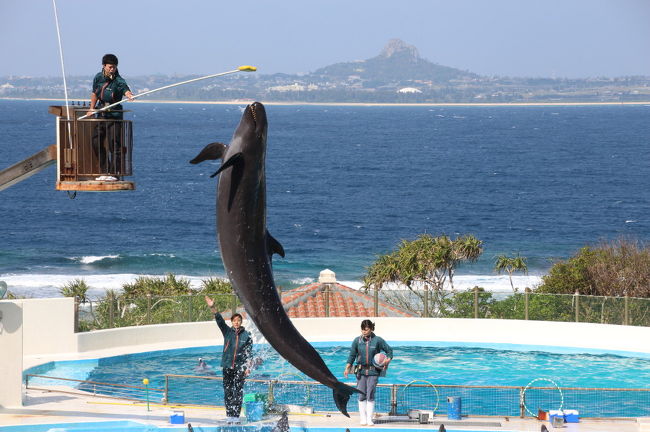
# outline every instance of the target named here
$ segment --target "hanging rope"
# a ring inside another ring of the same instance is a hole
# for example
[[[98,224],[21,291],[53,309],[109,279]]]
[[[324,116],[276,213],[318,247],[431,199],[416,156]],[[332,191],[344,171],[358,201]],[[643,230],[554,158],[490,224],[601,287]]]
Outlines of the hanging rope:
[[[63,51],[60,33],[60,28],[59,24],[57,8],[56,4],[56,0],[52,0],[57,33],[58,44],[59,48],[60,60],[62,72],[63,79],[64,93],[66,108],[68,147],[68,148],[72,149],[72,138],[70,121],[69,102],[65,69]]]

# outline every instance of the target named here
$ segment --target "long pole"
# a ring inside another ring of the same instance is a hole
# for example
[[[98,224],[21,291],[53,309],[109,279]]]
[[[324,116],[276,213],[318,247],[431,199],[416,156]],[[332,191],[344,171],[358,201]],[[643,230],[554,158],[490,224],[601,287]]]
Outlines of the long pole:
[[[188,80],[181,82],[165,86],[134,95],[131,100],[156,92],[170,88],[198,81],[221,76],[241,72],[252,72],[258,69],[254,66],[250,66],[241,66],[234,70],[229,71],[205,76]],[[118,102],[111,104],[100,109],[95,111],[97,113],[107,110],[121,103],[131,101],[127,98],[126,98]],[[90,116],[88,114],[78,118],[81,120]]]

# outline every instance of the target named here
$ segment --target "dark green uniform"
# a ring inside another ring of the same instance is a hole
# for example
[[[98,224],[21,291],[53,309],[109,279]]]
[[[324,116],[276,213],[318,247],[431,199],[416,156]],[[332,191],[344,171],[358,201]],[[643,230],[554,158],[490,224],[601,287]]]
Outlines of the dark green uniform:
[[[355,360],[357,364],[361,365],[361,374],[368,376],[375,375],[380,375],[381,370],[376,368],[372,364],[372,362],[374,355],[380,352],[384,352],[388,358],[393,359],[393,349],[386,343],[384,339],[371,333],[369,338],[367,339],[362,336],[356,337],[352,343],[347,361],[348,364],[354,364]]]
[[[227,416],[230,418],[239,418],[243,399],[243,390],[246,370],[248,361],[251,357],[252,349],[252,339],[249,332],[241,326],[236,331],[234,327],[228,326],[221,314],[215,313],[215,319],[223,335],[224,341],[224,345],[221,364],[223,372],[224,402],[226,409]]]
[[[124,97],[126,92],[131,90],[130,89],[125,80],[117,72],[113,79],[106,77],[103,72],[99,72],[94,78],[93,83],[92,92],[97,96],[100,106],[92,108],[99,108],[121,101]],[[102,118],[121,119],[123,118],[123,113],[109,110],[110,111],[100,114]],[[121,104],[119,104],[112,108],[118,110],[122,110],[123,108]]]
[[[97,114],[96,117],[105,120],[96,124],[93,130],[92,141],[93,150],[99,162],[99,174],[121,175],[125,171],[122,155],[123,129],[121,120],[123,120],[122,105],[118,104],[110,110]],[[103,71],[94,76],[92,92],[98,97],[97,106],[92,108],[97,109],[121,101],[124,97],[126,92],[130,90],[126,82],[117,71],[112,79],[104,75]],[[113,109],[121,112],[112,111]]]

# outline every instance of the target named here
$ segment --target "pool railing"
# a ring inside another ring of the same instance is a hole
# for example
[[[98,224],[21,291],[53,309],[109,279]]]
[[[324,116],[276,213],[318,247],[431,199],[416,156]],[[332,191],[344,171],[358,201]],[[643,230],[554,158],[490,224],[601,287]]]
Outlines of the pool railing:
[[[376,395],[376,411],[392,416],[407,415],[411,409],[429,412],[433,415],[448,415],[448,397],[460,398],[462,402],[462,414],[469,416],[489,416],[535,417],[539,410],[573,409],[579,411],[581,417],[602,418],[628,418],[650,416],[650,389],[560,387],[548,380],[540,385],[512,386],[440,385],[419,379],[407,384],[378,384]],[[26,378],[26,388],[33,389],[136,401],[146,401],[147,393],[152,402],[167,405],[219,406],[224,399],[221,377],[168,374],[164,376],[164,388],[149,388],[28,374]],[[307,411],[336,412],[331,390],[319,383],[291,376],[298,379],[246,379],[245,393],[263,394],[269,406],[281,406],[300,407]],[[352,413],[358,409],[352,397],[348,408]]]

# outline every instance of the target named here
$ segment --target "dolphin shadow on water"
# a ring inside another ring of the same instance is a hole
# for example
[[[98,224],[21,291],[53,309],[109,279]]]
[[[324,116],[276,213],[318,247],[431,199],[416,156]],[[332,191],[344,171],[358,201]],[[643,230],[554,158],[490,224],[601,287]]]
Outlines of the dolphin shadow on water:
[[[347,403],[352,393],[360,391],[339,381],[330,371],[318,353],[297,330],[283,308],[273,277],[271,257],[275,252],[284,258],[284,248],[266,229],[266,190],[265,167],[267,132],[268,127],[265,109],[261,103],[256,102],[247,106],[229,145],[216,142],[207,145],[190,163],[196,164],[206,160],[223,160],[221,167],[211,177],[218,176],[216,208],[218,243],[226,272],[246,311],[263,336],[278,353],[303,373],[333,390],[333,397],[338,409],[347,417]]]

